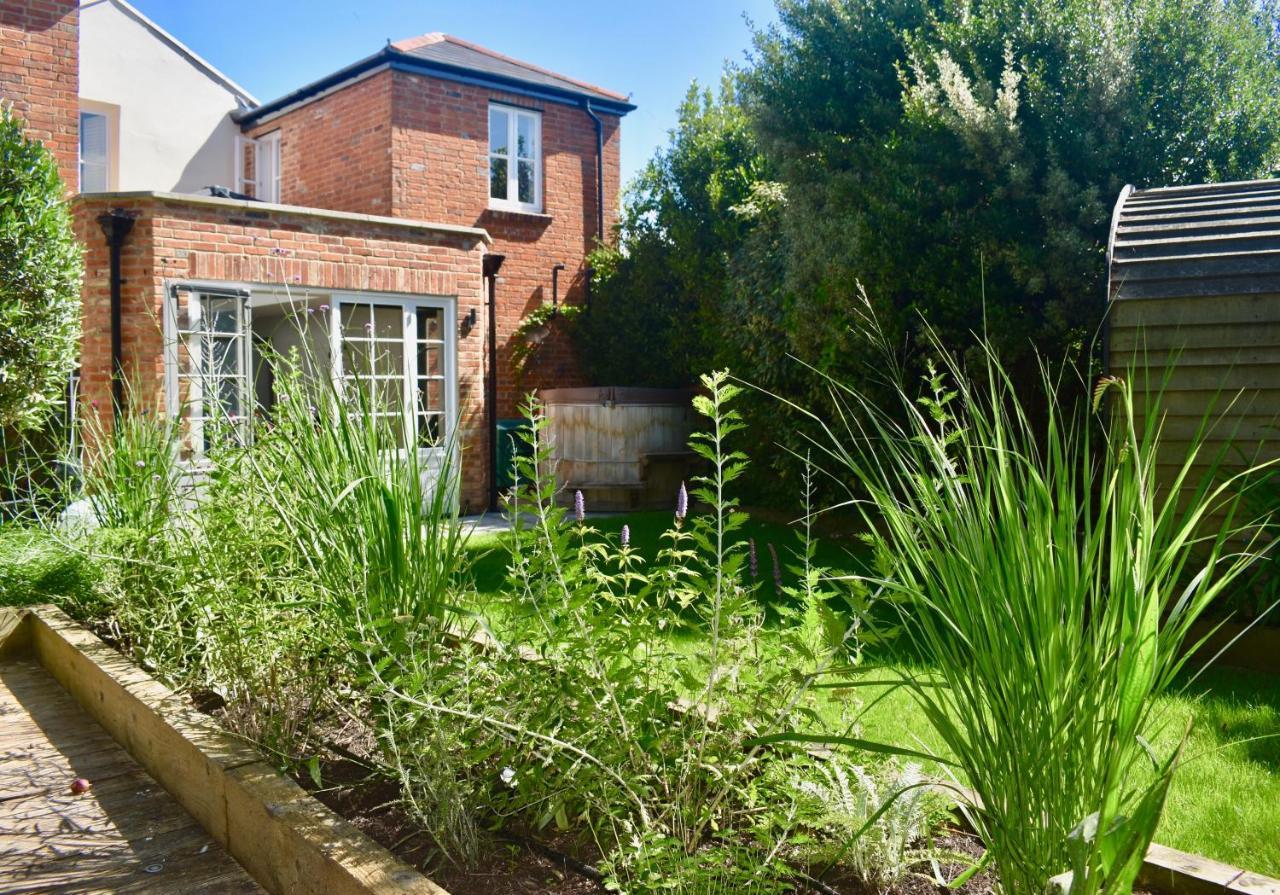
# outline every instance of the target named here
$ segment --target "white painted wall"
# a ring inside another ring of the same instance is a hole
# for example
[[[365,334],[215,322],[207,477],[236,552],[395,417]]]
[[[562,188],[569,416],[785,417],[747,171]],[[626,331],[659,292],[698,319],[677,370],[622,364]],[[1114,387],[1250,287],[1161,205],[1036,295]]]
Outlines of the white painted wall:
[[[115,107],[117,116],[117,153],[111,190],[147,190],[195,192],[208,185],[234,186],[234,144],[239,130],[229,116],[238,106],[237,90],[147,24],[135,10],[115,0],[83,0],[80,11],[80,96],[85,108]]]

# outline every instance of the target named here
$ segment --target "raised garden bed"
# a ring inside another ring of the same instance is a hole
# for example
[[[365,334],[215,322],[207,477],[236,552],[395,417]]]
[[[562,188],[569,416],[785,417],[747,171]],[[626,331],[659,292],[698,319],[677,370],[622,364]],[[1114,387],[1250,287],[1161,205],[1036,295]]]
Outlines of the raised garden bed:
[[[315,893],[322,895],[447,895],[444,890],[385,850],[262,760],[260,753],[220,730],[183,700],[52,606],[0,610],[0,662],[45,671],[95,724],[81,723],[81,731],[98,725],[196,822],[212,842],[270,894]],[[74,880],[92,873],[94,864],[86,858],[68,867]],[[149,888],[144,891],[185,891],[180,874],[166,878],[175,888]],[[20,777],[27,769],[25,762],[7,767],[6,776]],[[18,865],[5,869],[6,876],[17,880]],[[232,874],[235,868],[229,864],[218,872]],[[228,885],[223,891],[253,891]],[[142,870],[159,878],[160,870]],[[36,798],[54,798],[42,792]]]

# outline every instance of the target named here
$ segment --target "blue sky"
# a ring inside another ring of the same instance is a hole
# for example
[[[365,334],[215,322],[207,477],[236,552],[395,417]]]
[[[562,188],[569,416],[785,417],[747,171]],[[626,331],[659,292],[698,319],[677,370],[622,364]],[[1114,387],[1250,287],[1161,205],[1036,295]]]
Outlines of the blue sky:
[[[578,0],[559,2],[437,2],[433,0],[218,0],[131,0],[134,5],[264,102],[375,52],[387,41],[435,31],[446,32],[514,57],[631,95],[638,108],[624,119],[622,154],[624,184],[643,166],[674,124],[676,107],[692,80],[714,85],[725,60],[740,62],[751,41],[744,14],[758,27],[774,22],[773,0],[636,0],[624,3]]]

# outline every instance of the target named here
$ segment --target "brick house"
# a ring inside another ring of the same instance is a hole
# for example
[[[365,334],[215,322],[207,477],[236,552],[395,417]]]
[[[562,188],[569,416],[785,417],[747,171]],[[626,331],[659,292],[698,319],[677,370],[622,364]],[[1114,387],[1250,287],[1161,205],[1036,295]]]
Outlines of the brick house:
[[[462,446],[463,509],[480,510],[491,503],[494,422],[513,413],[524,390],[581,383],[569,345],[551,337],[522,379],[512,370],[512,334],[530,311],[545,303],[585,301],[588,252],[604,237],[618,208],[620,119],[633,108],[624,97],[439,33],[388,44],[373,54],[272,102],[258,101],[122,0],[0,2],[0,89],[24,103],[31,129],[58,151],[68,183],[81,187],[74,201],[78,235],[86,247],[81,403],[147,402],[183,419],[182,454],[196,461],[210,439],[270,410],[275,376],[270,357],[301,347],[318,360],[310,372],[369,388],[383,412],[402,421],[404,442],[436,455],[447,438]],[[168,118],[189,117],[188,140],[141,164],[137,160],[161,136],[147,115],[155,109],[155,82],[181,86],[180,101],[164,101]],[[112,58],[141,60],[132,74]]]

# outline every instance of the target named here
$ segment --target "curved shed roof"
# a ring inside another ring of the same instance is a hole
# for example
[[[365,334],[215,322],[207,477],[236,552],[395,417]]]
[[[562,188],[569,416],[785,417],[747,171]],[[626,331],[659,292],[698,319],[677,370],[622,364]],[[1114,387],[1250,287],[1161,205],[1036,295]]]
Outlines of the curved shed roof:
[[[1108,249],[1108,297],[1112,300],[1148,299],[1280,293],[1280,180],[1260,180],[1138,190],[1125,186],[1115,206]]]

